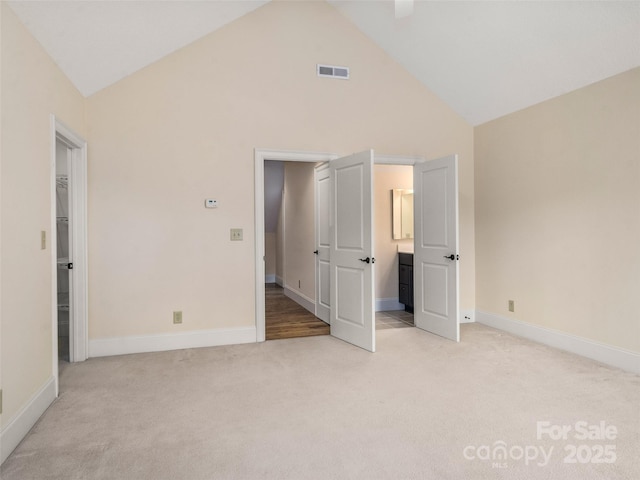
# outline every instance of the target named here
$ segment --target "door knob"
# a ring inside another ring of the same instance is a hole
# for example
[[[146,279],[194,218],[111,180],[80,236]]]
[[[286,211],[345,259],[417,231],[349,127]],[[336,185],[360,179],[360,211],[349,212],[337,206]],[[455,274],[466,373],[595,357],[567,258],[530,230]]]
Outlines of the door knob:
[[[448,256],[444,256],[444,258],[451,260],[457,260],[459,259],[459,255],[456,255],[452,254]]]
[[[366,259],[360,259],[360,261],[368,264],[371,263],[371,259],[368,257],[364,258]]]
[[[320,254],[319,253],[318,249],[317,251],[316,249],[313,253],[316,255]]]

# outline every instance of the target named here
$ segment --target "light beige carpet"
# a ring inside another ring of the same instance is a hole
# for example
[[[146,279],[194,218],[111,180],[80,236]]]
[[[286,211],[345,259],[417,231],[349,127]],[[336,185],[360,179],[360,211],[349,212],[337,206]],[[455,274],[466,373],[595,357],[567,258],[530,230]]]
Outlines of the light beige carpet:
[[[462,325],[462,341],[457,344],[413,328],[378,330],[378,353],[371,354],[328,336],[272,341],[266,343],[92,359],[66,367],[61,376],[61,395],[1,468],[2,480],[47,479],[480,479],[640,479],[640,377],[475,324]],[[579,439],[582,430],[597,431],[602,421],[610,438],[613,426],[617,431],[613,439]],[[552,440],[549,435],[566,425],[572,428],[565,439]],[[537,431],[538,422],[545,422],[546,431]]]

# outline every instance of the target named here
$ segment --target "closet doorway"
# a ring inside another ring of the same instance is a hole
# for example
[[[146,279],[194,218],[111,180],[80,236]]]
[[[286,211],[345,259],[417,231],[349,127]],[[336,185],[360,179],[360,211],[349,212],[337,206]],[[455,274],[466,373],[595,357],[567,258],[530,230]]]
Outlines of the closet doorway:
[[[72,256],[73,251],[70,237],[69,172],[71,156],[71,148],[60,139],[56,138],[56,253],[57,267],[56,271],[57,281],[57,298],[58,360],[64,362],[70,362],[70,328],[69,321],[72,314],[70,306],[70,292],[73,282],[72,271],[73,267]]]
[[[88,313],[87,290],[87,169],[86,142],[52,115],[52,223],[51,227],[52,277],[53,364],[53,371],[57,386],[59,366],[71,362],[85,361],[88,357],[88,332],[87,323]]]

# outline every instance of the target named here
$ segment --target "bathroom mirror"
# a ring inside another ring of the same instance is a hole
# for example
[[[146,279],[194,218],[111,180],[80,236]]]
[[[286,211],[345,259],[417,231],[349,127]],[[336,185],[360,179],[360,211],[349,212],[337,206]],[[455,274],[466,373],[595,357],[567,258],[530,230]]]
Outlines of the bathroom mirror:
[[[393,189],[392,192],[393,239],[397,240],[402,239],[414,239],[413,220],[413,190],[405,189]]]

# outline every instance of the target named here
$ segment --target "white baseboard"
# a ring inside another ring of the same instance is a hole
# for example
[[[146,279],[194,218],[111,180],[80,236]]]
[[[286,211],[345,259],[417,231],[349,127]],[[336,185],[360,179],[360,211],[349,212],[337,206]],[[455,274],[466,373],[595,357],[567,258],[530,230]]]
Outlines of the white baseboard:
[[[287,286],[284,286],[284,295],[291,299],[303,307],[310,312],[315,315],[315,301],[311,299],[303,294],[294,290]]]
[[[397,297],[393,298],[377,298],[375,301],[375,311],[395,311],[404,310],[405,308],[404,304],[400,303],[399,302]]]
[[[460,318],[459,323],[474,323],[475,321],[475,310],[460,310]]]
[[[275,283],[279,286],[284,288],[284,282],[281,276],[276,275],[275,278]]]
[[[42,415],[56,398],[55,383],[53,375],[46,382],[33,396],[27,403],[12,419],[0,433],[0,464],[2,464],[28,433]]]
[[[524,322],[507,318],[481,311],[476,311],[477,322],[547,345],[586,357],[636,374],[640,374],[640,354],[584,338]]]
[[[127,354],[195,348],[250,343],[256,342],[256,327],[245,327],[187,332],[183,333],[135,336],[89,340],[89,357],[98,357]]]
[[[265,283],[276,283],[276,275],[274,274],[265,274]]]
[[[285,287],[284,290],[285,295],[293,300],[315,315],[315,302],[311,299],[289,287]],[[375,300],[375,311],[393,311],[404,310],[405,306],[398,302],[398,298],[381,298]]]

